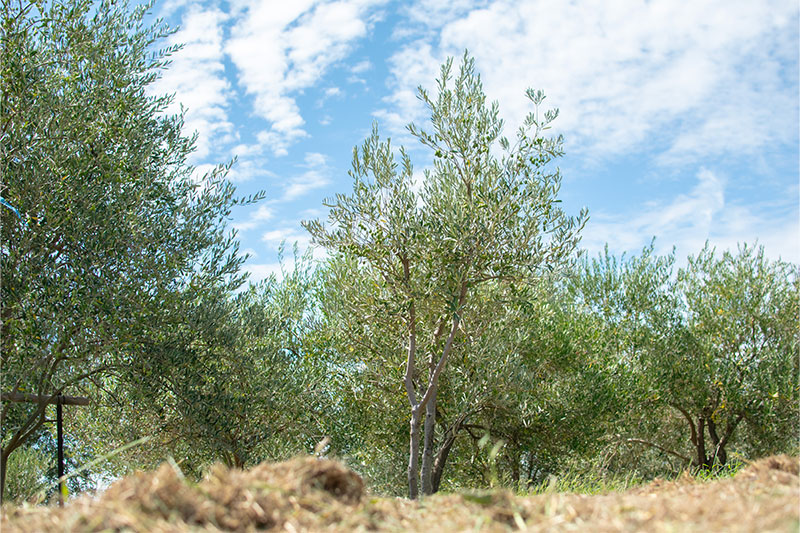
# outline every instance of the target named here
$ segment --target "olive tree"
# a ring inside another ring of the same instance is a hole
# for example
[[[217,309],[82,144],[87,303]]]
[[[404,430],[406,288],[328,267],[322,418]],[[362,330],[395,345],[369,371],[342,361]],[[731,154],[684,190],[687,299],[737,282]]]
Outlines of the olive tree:
[[[454,350],[462,349],[468,357],[468,344],[459,342],[473,333],[470,316],[497,310],[474,295],[483,284],[533,283],[542,272],[556,271],[574,250],[587,215],[567,216],[558,204],[561,175],[548,164],[562,153],[562,139],[543,136],[558,113],[554,111],[538,112],[545,95],[528,89],[527,95],[536,110],[525,118],[513,144],[502,136],[503,125],[497,103],[488,104],[472,60],[466,54],[456,77],[452,74],[452,58],[442,66],[435,98],[420,87],[418,96],[430,111],[431,133],[411,124],[408,129],[433,155],[433,168],[425,171],[420,190],[415,187],[410,156],[401,148],[399,166],[389,140],[381,141],[376,126],[361,148],[354,149],[352,195],[339,194],[330,202],[329,227],[318,221],[304,223],[316,242],[336,254],[354,258],[350,263],[375,289],[369,302],[348,301],[345,311],[377,332],[379,324],[389,324],[395,335],[391,352],[383,355],[394,368],[398,357],[405,359],[402,381],[410,412],[410,448],[407,475],[410,498],[418,497],[420,477],[424,495],[432,492],[435,430],[439,381]]]
[[[2,27],[0,143],[0,194],[7,205],[0,207],[2,292],[0,315],[2,322],[0,387],[4,393],[36,395],[36,404],[4,404],[0,413],[2,452],[0,456],[0,494],[9,455],[28,440],[44,422],[48,402],[58,393],[80,393],[83,385],[113,369],[124,358],[136,357],[139,338],[153,334],[185,287],[238,286],[241,282],[235,241],[223,225],[237,199],[222,166],[199,178],[187,162],[194,140],[181,135],[182,117],[165,114],[171,97],[149,95],[148,87],[159,75],[174,48],[154,52],[154,47],[168,31],[162,23],[145,24],[147,4],[130,10],[125,2],[82,0],[27,2],[4,1],[0,23]]]
[[[126,384],[124,397],[135,405],[145,406],[154,423],[153,433],[168,451],[178,450],[178,456],[187,458],[185,470],[199,473],[212,462],[219,461],[232,467],[243,468],[267,459],[276,459],[311,449],[322,438],[317,420],[324,408],[320,394],[323,375],[314,357],[313,328],[312,274],[307,260],[299,263],[280,280],[273,276],[235,295],[220,291],[207,291],[186,300],[182,320],[142,345],[142,354],[121,369]]]
[[[583,265],[579,294],[586,312],[600,317],[609,369],[626,394],[619,397],[630,408],[617,427],[627,435],[624,442],[645,445],[706,470],[726,462],[740,425],[745,421],[752,430],[772,435],[774,453],[797,432],[798,333],[796,323],[798,312],[798,274],[796,265],[766,258],[763,249],[741,245],[737,253],[727,251],[719,255],[707,245],[697,256],[689,257],[686,267],[674,271],[674,254],[662,257],[654,255],[652,245],[639,256],[618,260],[608,253]],[[647,435],[636,433],[641,420],[662,420],[661,429]],[[739,437],[740,447],[749,446],[747,434]],[[683,441],[669,429],[682,427]]]
[[[797,266],[779,260],[775,261],[766,258],[763,247],[754,247],[744,244],[735,252],[726,251],[719,255],[707,245],[697,256],[690,257],[687,266],[678,273],[678,287],[686,305],[686,327],[692,338],[688,354],[692,359],[678,367],[677,374],[686,377],[662,387],[672,405],[685,419],[695,451],[695,463],[706,468],[727,462],[727,448],[742,420],[755,427],[778,429],[774,438],[784,442],[797,433],[798,383],[800,358],[800,334],[797,327],[797,318],[800,313]],[[658,365],[659,371],[664,372],[664,365]]]

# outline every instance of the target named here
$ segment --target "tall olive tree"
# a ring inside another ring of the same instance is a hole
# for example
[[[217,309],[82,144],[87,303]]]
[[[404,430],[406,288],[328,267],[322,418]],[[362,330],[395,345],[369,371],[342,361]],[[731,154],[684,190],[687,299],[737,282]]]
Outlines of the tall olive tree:
[[[221,166],[198,180],[186,159],[193,149],[193,139],[181,135],[182,117],[165,115],[170,97],[149,96],[148,87],[159,75],[173,49],[153,53],[154,46],[168,31],[160,22],[153,26],[143,23],[148,5],[129,9],[126,2],[79,0],[32,2],[4,0],[2,14],[0,149],[0,195],[16,211],[1,206],[2,338],[0,387],[4,393],[35,393],[38,404],[4,404],[0,413],[2,452],[0,456],[0,491],[8,457],[44,424],[47,402],[61,392],[80,393],[82,385],[115,367],[122,358],[136,358],[138,338],[152,335],[185,287],[237,286],[240,282],[236,243],[223,226],[237,200]]]
[[[401,149],[399,167],[389,141],[381,141],[376,128],[361,148],[355,148],[351,175],[354,181],[352,195],[337,195],[330,204],[329,227],[316,220],[305,224],[317,243],[334,252],[354,259],[349,264],[375,289],[371,300],[348,302],[345,311],[375,330],[379,324],[388,324],[396,335],[392,352],[384,355],[388,365],[397,366],[397,357],[405,358],[403,384],[410,411],[409,495],[416,499],[421,477],[423,494],[432,492],[438,384],[450,356],[471,333],[470,315],[495,312],[494,306],[483,306],[475,291],[486,282],[498,284],[534,282],[542,272],[557,269],[573,252],[587,213],[570,218],[557,204],[561,175],[547,164],[562,154],[562,138],[548,138],[542,134],[558,113],[549,110],[540,116],[539,108],[545,96],[540,92],[526,92],[536,110],[526,117],[513,145],[505,138],[497,104],[488,104],[472,59],[465,55],[457,76],[452,76],[452,59],[443,64],[435,98],[420,87],[419,96],[430,112],[431,133],[409,124],[408,129],[433,155],[433,169],[426,171],[419,191],[415,187],[410,157]],[[423,446],[421,472],[419,466],[421,435]]]

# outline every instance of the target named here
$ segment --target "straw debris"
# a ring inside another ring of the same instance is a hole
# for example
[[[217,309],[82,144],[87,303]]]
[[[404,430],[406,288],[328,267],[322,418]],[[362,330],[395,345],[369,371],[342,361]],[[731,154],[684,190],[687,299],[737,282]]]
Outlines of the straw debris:
[[[535,532],[575,531],[614,532],[722,531],[797,532],[800,526],[800,458],[779,455],[756,461],[732,478],[710,481],[697,480],[688,475],[673,481],[658,480],[625,492],[591,495],[550,492],[533,496],[517,496],[504,490],[435,495],[417,502],[403,499],[369,497],[359,476],[337,462],[308,457],[275,464],[264,463],[248,471],[215,467],[205,479],[196,484],[186,481],[176,469],[166,463],[154,472],[140,472],[119,481],[98,497],[82,496],[63,508],[35,506],[3,507],[2,532],[124,531],[129,532],[181,533],[199,531],[288,531],[478,531],[493,532],[521,530]]]

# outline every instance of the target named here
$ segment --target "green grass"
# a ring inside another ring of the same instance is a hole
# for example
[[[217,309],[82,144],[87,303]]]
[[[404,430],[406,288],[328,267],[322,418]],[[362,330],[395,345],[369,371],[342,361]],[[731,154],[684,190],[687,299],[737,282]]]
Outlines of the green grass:
[[[517,491],[521,495],[530,495],[561,492],[591,495],[613,492],[624,491],[652,481],[635,470],[622,474],[599,473],[595,471],[565,471],[558,475],[551,475],[545,480],[526,490]],[[695,467],[689,468],[683,471],[663,476],[660,479],[673,480],[689,475],[698,481],[706,482],[735,476],[747,463],[738,459],[733,459],[725,465],[719,466],[710,471],[700,470]]]
[[[550,475],[548,479],[521,493],[524,494],[539,494],[559,492],[564,492],[582,494],[602,494],[617,491],[623,491],[646,482],[637,472],[632,472],[621,475],[603,475],[593,472],[571,472],[567,471],[557,476]]]
[[[712,481],[717,479],[733,477],[748,464],[743,461],[738,459],[733,459],[724,465],[717,465],[710,471],[693,468],[690,473],[697,481]]]

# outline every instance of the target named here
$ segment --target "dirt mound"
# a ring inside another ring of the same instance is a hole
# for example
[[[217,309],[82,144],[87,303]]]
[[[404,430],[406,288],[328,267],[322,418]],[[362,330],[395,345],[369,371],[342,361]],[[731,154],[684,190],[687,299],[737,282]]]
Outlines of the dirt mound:
[[[732,478],[704,481],[686,474],[675,480],[668,481],[657,479],[648,484],[625,492],[594,496],[557,494],[526,500],[526,531],[538,531],[649,532],[788,532],[795,533],[800,530],[800,478],[798,474],[800,459],[796,457],[778,456],[757,461]]]
[[[350,508],[360,501],[364,492],[363,480],[338,462],[307,457],[276,464],[263,463],[248,471],[215,467],[209,476],[196,485],[186,482],[178,470],[165,463],[156,472],[138,472],[117,482],[97,499],[81,498],[62,509],[18,508],[3,516],[2,530],[26,532],[97,531],[174,532],[195,529],[217,531],[249,531],[275,528],[292,529],[292,522],[300,521],[306,527],[320,526],[343,519]]]
[[[797,532],[800,528],[800,458],[779,456],[757,461],[733,478],[703,482],[688,475],[673,481],[658,480],[627,492],[596,495],[550,493],[522,498],[506,491],[487,491],[437,495],[416,502],[403,499],[365,497],[363,482],[356,474],[337,462],[304,457],[281,463],[260,465],[246,472],[217,467],[199,484],[188,483],[175,468],[165,464],[155,472],[135,474],[118,482],[98,498],[82,497],[62,509],[30,506],[3,508],[2,532],[109,531],[179,533],[194,531],[401,531],[504,531],[519,530],[535,532],[586,531],[601,532],[750,532]]]
[[[793,457],[786,455],[780,455],[757,460],[751,464],[736,476],[752,481],[756,480],[767,483],[773,483],[785,485],[800,484],[800,457]]]

